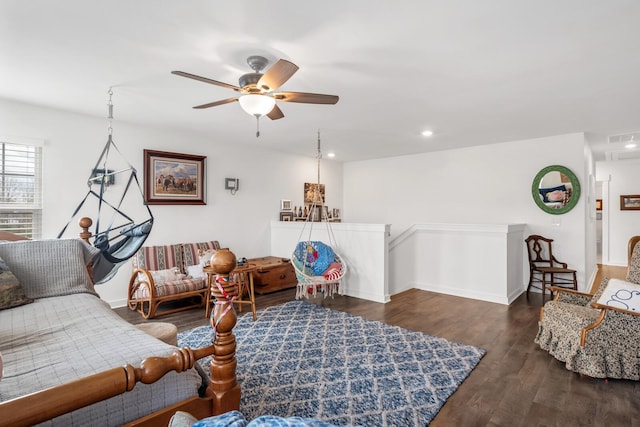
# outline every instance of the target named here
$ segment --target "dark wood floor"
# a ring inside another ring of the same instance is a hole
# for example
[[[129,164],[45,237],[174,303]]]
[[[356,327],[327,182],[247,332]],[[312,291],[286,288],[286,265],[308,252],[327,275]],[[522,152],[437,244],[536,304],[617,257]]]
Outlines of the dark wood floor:
[[[417,290],[410,290],[392,297],[391,302],[383,304],[342,296],[331,299],[308,300],[323,306],[357,315],[486,349],[487,353],[476,368],[446,403],[433,421],[433,426],[640,426],[640,382],[584,378],[570,371],[534,343],[541,300],[539,294],[533,294],[528,302],[524,294],[509,306]],[[192,310],[162,317],[154,320],[174,323],[182,330],[205,324],[204,310]],[[296,297],[293,289],[257,296],[258,309],[292,300]],[[131,323],[141,323],[141,316],[122,307],[116,311]]]

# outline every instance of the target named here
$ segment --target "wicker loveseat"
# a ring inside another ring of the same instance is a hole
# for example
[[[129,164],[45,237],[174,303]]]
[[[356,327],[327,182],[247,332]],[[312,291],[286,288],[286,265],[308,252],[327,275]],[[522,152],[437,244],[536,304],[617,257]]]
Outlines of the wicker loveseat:
[[[132,259],[133,272],[129,281],[127,303],[129,308],[138,312],[147,319],[196,307],[204,307],[206,300],[206,276],[202,273],[201,262],[206,258],[210,258],[213,252],[221,247],[217,240],[197,243],[183,243],[161,246],[143,246]],[[164,303],[178,300],[190,300],[184,303],[159,311],[158,307]]]
[[[640,329],[640,235],[629,239],[629,261],[626,281],[605,278],[598,289],[593,295],[560,288],[552,288],[558,292],[553,301],[549,301],[541,310],[538,333],[535,339],[542,349],[548,351],[553,357],[566,364],[567,369],[592,377],[640,380],[640,339],[637,334]]]

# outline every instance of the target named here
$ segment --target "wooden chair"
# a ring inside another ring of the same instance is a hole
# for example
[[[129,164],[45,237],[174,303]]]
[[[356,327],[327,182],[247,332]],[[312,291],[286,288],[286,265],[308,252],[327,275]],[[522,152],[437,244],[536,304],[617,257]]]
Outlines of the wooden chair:
[[[237,296],[232,302],[238,305],[238,310],[241,314],[243,304],[249,304],[252,312],[253,321],[257,320],[255,300],[254,283],[253,272],[257,271],[257,266],[253,264],[248,264],[241,266],[237,266],[229,275],[229,282],[233,284],[237,290]],[[209,318],[215,302],[213,291],[215,286],[214,282],[215,270],[209,266],[202,269],[207,275],[208,289],[206,299],[206,306],[205,317]]]
[[[251,308],[253,318],[253,322],[257,320],[255,301],[255,299],[253,272],[257,270],[257,266],[253,264],[248,264],[236,267],[230,274],[232,280],[237,283],[238,289],[238,296],[234,303],[238,304],[238,308],[240,313],[242,312],[242,306],[245,304],[249,304]],[[248,296],[248,300],[244,298]]]
[[[541,289],[542,293],[542,304],[544,305],[547,290],[548,286],[553,286],[577,290],[577,285],[576,270],[567,268],[567,263],[561,262],[556,259],[552,252],[552,244],[553,240],[539,235],[530,235],[525,241],[527,247],[530,272],[530,277],[527,289],[527,298],[531,288]],[[552,297],[553,291],[549,290]]]

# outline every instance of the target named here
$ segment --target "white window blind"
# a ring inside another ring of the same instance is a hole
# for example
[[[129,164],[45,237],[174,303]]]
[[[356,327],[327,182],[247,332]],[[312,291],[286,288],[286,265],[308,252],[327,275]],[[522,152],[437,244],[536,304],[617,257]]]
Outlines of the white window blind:
[[[42,167],[41,163],[42,151],[41,147],[4,142],[0,142],[0,230],[13,233],[33,239],[41,238],[42,182]]]

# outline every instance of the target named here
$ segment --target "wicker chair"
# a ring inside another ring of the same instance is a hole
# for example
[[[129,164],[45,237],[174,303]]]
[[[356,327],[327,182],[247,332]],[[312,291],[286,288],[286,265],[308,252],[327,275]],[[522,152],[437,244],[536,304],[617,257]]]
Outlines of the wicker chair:
[[[625,294],[628,298],[620,305],[613,299],[606,298],[614,287],[614,280],[604,279],[594,295],[561,288],[551,288],[558,293],[554,300],[547,302],[541,310],[538,333],[534,341],[558,360],[565,363],[567,369],[590,377],[640,380],[640,338],[638,334],[640,327],[640,312],[635,311],[631,303],[640,296],[640,236],[634,236],[629,242],[627,282],[615,281],[617,287],[621,283],[626,284]],[[612,289],[606,290],[610,282]]]

